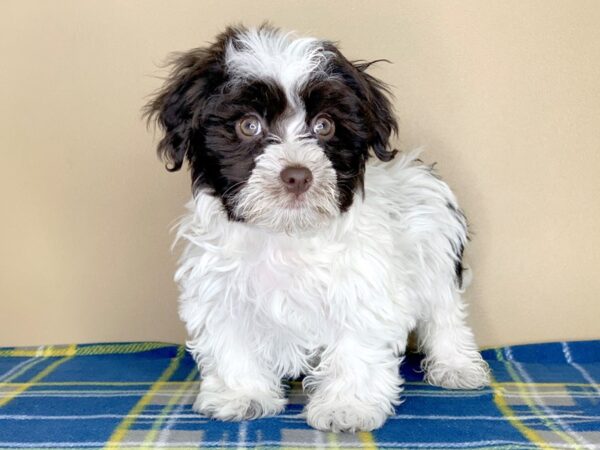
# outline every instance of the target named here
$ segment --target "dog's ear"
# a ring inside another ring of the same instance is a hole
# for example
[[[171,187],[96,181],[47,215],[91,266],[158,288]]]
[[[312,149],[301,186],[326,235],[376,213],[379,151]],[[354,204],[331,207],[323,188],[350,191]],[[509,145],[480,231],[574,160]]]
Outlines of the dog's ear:
[[[181,168],[186,156],[190,157],[190,148],[198,130],[199,118],[207,100],[223,79],[222,54],[215,44],[207,49],[201,48],[191,50],[174,56],[169,63],[172,67],[171,73],[166,80],[164,85],[147,104],[144,109],[144,114],[149,123],[154,121],[164,132],[164,136],[159,143],[157,150],[159,156],[165,163],[167,170],[176,171]]]
[[[372,64],[382,60],[368,62],[358,62],[352,64],[357,73],[358,78],[366,105],[366,109],[369,119],[369,123],[371,135],[369,144],[378,158],[384,161],[392,160],[397,150],[389,150],[390,144],[390,140],[392,133],[397,133],[398,129],[397,121],[394,116],[393,109],[390,99],[391,95],[390,90],[386,84],[366,72],[366,69]]]
[[[397,132],[398,126],[393,112],[393,108],[390,100],[391,94],[390,90],[386,84],[366,72],[370,65],[379,62],[388,60],[379,60],[368,62],[360,61],[350,62],[333,43],[327,43],[324,48],[334,56],[333,65],[330,69],[334,76],[341,78],[353,91],[363,104],[363,109],[369,132],[368,144],[378,158],[384,161],[390,161],[398,150],[389,150],[391,134]]]

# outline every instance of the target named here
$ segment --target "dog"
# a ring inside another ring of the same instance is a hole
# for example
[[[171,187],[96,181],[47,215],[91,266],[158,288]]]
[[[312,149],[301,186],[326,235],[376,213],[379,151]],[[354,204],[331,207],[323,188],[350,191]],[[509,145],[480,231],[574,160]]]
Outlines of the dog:
[[[229,27],[211,45],[175,55],[167,81],[146,106],[147,118],[165,132],[157,148],[169,171],[178,171],[186,160],[191,171],[193,198],[177,227],[177,239],[185,243],[175,279],[180,288],[179,314],[189,332],[188,348],[200,367],[202,382],[193,410],[221,420],[244,420],[279,414],[286,404],[282,379],[304,376],[303,385],[310,397],[304,413],[309,425],[320,430],[357,432],[377,429],[395,410],[403,386],[399,368],[410,332],[416,330],[419,348],[426,354],[422,364],[427,382],[447,388],[475,389],[489,384],[489,371],[465,322],[463,251],[468,239],[467,222],[451,190],[430,167],[418,160],[418,153],[400,153],[390,149],[390,136],[398,131],[388,86],[366,72],[372,62],[350,62],[331,41],[302,37],[265,24],[257,28]]]

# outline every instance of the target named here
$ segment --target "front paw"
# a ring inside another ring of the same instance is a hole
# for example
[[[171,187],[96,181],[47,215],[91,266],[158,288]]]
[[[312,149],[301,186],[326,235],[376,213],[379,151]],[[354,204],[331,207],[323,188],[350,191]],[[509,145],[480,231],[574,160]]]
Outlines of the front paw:
[[[488,365],[481,357],[463,361],[462,364],[450,364],[434,361],[426,361],[423,365],[426,372],[425,379],[429,384],[449,389],[479,389],[490,384],[490,370]]]
[[[279,397],[271,392],[245,391],[233,390],[220,386],[217,390],[212,386],[201,386],[200,392],[192,407],[194,411],[212,418],[229,421],[237,421],[255,419],[262,417],[276,415],[284,410],[286,402],[284,398]]]
[[[307,422],[310,426],[322,431],[347,432],[370,431],[381,427],[385,422],[388,416],[388,411],[380,406],[364,403],[357,399],[328,401],[328,400],[319,399],[310,401],[306,408]]]

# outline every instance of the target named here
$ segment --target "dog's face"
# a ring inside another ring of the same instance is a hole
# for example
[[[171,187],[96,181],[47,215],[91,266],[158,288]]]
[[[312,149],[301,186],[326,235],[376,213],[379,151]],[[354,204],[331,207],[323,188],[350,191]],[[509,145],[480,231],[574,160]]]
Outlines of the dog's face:
[[[157,150],[170,171],[179,170],[187,158],[191,171],[194,190],[207,189],[220,199],[230,220],[243,221],[275,231],[293,232],[317,228],[348,209],[356,193],[362,190],[365,165],[370,149],[382,160],[390,160],[395,153],[388,150],[389,136],[397,127],[384,84],[364,72],[370,63],[354,64],[348,61],[332,43],[310,38],[297,38],[270,27],[264,26],[257,29],[229,28],[208,48],[195,49],[180,55],[173,62],[173,70],[164,87],[147,106],[148,118],[155,118],[166,133]]]

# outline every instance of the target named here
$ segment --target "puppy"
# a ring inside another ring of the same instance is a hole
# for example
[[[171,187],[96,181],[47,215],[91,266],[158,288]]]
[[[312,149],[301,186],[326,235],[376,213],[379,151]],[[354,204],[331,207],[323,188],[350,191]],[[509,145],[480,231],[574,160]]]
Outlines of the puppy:
[[[449,388],[480,388],[489,382],[488,368],[478,352],[471,330],[465,325],[465,307],[461,298],[463,278],[461,259],[467,239],[467,223],[449,187],[413,153],[399,154],[389,149],[390,136],[397,128],[386,85],[366,72],[371,62],[349,62],[331,41],[299,37],[269,26],[255,28],[233,27],[218,36],[214,44],[178,55],[172,62],[173,69],[164,86],[147,105],[146,114],[165,131],[157,149],[170,171],[178,171],[186,160],[190,167],[194,194],[176,236],[186,243],[175,278],[181,289],[179,312],[190,336],[187,346],[201,369],[202,385],[193,410],[222,420],[241,420],[273,415],[283,411],[286,402],[281,379],[305,374],[304,385],[310,396],[305,412],[308,423],[319,430],[346,431],[371,430],[382,426],[399,402],[402,381],[399,368],[409,332],[417,330],[419,346],[426,354],[423,365],[428,383]]]

